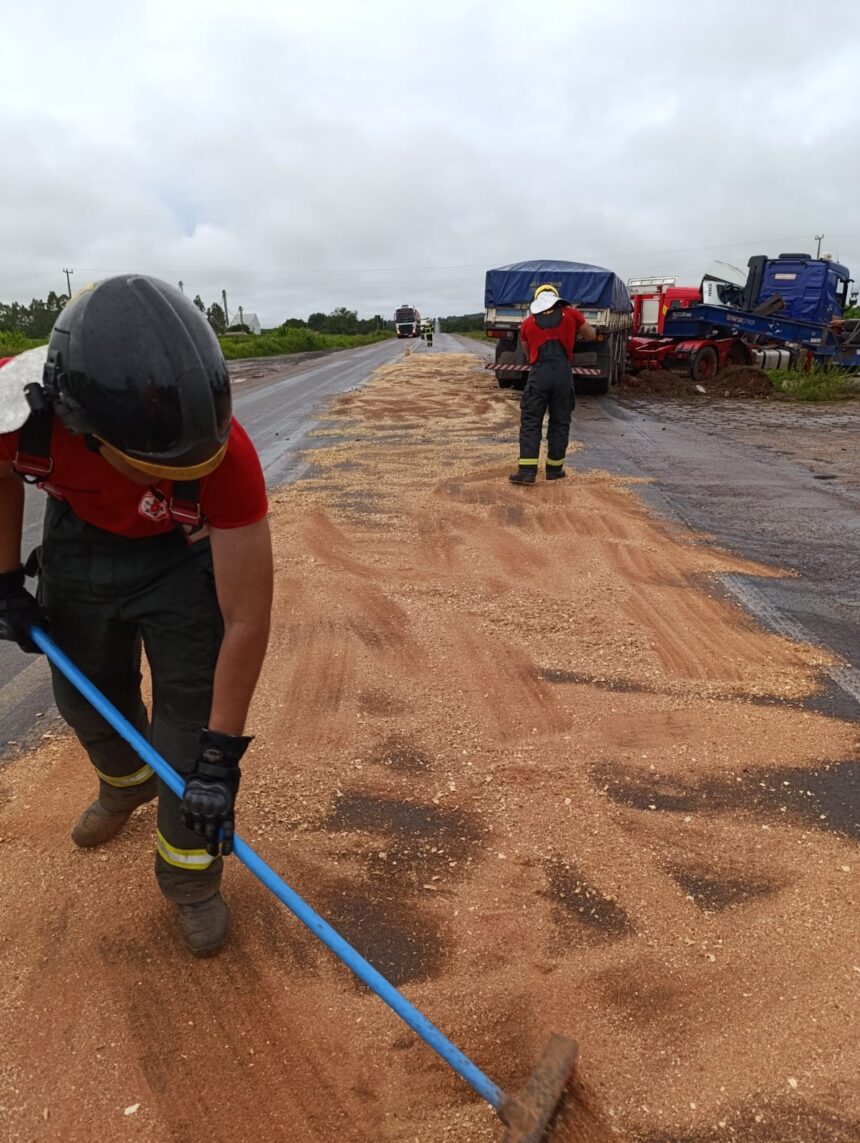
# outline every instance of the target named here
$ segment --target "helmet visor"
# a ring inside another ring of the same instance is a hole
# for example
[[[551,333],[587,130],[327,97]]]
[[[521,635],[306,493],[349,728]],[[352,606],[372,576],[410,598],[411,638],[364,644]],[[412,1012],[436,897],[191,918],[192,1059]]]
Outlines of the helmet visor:
[[[195,454],[192,464],[205,463],[226,439],[232,421],[232,407],[228,376],[225,369],[222,377],[210,383],[211,403],[205,402],[202,407],[185,397],[176,381],[164,381],[151,376],[142,383],[137,378],[126,378],[124,384],[112,386],[96,385],[83,374],[72,375],[71,380],[76,396],[81,403],[98,408],[98,429],[94,434],[139,467],[144,463],[168,470],[188,460],[190,454]],[[88,401],[88,389],[94,389],[92,398]]]

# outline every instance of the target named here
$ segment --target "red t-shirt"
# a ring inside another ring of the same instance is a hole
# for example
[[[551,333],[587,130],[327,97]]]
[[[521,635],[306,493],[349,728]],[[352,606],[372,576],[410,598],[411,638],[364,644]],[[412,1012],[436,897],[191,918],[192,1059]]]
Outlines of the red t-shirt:
[[[534,315],[528,314],[521,327],[520,336],[525,348],[528,362],[532,366],[538,359],[540,346],[545,342],[553,340],[560,341],[569,360],[572,360],[577,330],[587,321],[582,313],[572,306],[565,306],[562,310],[562,318],[559,325],[543,329],[537,322]]]
[[[99,455],[86,449],[82,436],[69,433],[55,417],[51,442],[52,473],[40,486],[66,502],[80,519],[106,531],[130,538],[143,538],[171,531],[175,526],[162,499],[154,494],[154,489],[169,501],[173,481],[154,480],[150,486],[137,484],[116,471]],[[214,471],[199,481],[199,501],[203,516],[212,527],[226,529],[254,524],[265,516],[268,508],[263,474],[256,450],[242,426],[234,419],[224,459]],[[11,462],[17,452],[19,431],[0,435],[0,461]]]

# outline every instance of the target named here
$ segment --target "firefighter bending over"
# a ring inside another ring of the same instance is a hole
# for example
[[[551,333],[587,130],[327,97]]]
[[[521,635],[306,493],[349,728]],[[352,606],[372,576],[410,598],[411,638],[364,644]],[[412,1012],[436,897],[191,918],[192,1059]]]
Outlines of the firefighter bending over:
[[[565,477],[564,465],[574,401],[571,366],[577,335],[586,342],[595,340],[596,332],[578,310],[562,299],[554,285],[538,286],[528,315],[521,326],[520,335],[527,361],[531,367],[521,403],[520,454],[518,468],[508,479],[515,484],[535,483],[538,467],[544,415],[548,411],[546,475],[547,481]]]

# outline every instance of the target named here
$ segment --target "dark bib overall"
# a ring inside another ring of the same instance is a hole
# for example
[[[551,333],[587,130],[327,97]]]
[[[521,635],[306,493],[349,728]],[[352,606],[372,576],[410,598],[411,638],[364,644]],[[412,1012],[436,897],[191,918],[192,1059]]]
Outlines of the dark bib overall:
[[[43,541],[34,561],[40,572],[39,598],[49,614],[50,634],[77,665],[184,778],[194,766],[200,730],[209,720],[215,669],[223,633],[223,623],[216,592],[209,539],[188,540],[204,523],[198,502],[199,481],[174,482],[167,509],[176,526],[172,531],[147,538],[124,538],[79,520],[67,503],[49,494],[46,507]],[[153,780],[152,770],[52,664],[53,691],[58,710],[83,745],[99,778],[99,800],[104,808],[117,812],[136,804],[140,788]],[[158,781],[156,876],[166,898],[180,904],[206,899],[218,889],[224,859],[208,856],[198,835],[186,828],[177,795]],[[44,481],[52,474],[51,443],[53,413],[32,414],[21,430],[13,468],[28,482]],[[152,720],[141,696],[141,651],[145,651],[152,681]]]
[[[562,467],[569,439],[570,422],[574,404],[571,364],[560,340],[549,340],[540,345],[537,361],[531,367],[527,383],[522,395],[520,438],[520,466],[538,466],[544,414],[549,413],[547,436],[547,467]],[[546,329],[560,325],[562,319],[560,310],[552,313],[537,315],[535,320],[540,327]]]

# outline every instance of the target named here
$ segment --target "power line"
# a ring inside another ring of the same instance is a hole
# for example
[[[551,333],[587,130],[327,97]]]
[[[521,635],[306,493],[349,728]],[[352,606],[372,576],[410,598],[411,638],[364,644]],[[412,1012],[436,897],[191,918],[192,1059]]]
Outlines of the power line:
[[[163,273],[193,275],[219,274],[224,275],[252,274],[257,275],[279,275],[401,273],[410,273],[431,271],[484,270],[488,268],[486,262],[481,263],[440,266],[432,265],[384,267],[317,267],[295,268],[180,268],[162,269]],[[752,247],[805,238],[807,235],[784,235],[765,239],[743,240],[677,248],[668,248],[611,253],[608,258],[616,259],[690,253],[702,250],[729,249],[741,246]],[[127,271],[127,267],[79,267],[79,269],[92,273],[122,273]]]

